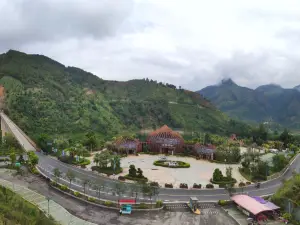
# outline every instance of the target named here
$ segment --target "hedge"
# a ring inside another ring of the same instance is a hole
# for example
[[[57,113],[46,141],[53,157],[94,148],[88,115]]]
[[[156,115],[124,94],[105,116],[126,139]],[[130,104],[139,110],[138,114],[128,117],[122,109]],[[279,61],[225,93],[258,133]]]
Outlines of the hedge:
[[[178,166],[173,166],[171,167],[167,164],[164,163],[167,162],[162,160],[158,160],[154,162],[153,165],[158,166],[166,167],[171,168],[189,168],[190,166],[190,164],[185,162],[179,161],[174,161],[177,162]]]
[[[145,177],[139,178],[141,177],[132,177],[128,175],[130,174],[128,174],[124,176],[126,179],[136,181],[143,181],[147,182],[148,180],[149,179]]]
[[[210,182],[214,184],[224,185],[229,184],[234,184],[238,181],[236,179],[232,178],[229,182],[229,180],[216,181],[212,181],[214,180],[210,179]]]

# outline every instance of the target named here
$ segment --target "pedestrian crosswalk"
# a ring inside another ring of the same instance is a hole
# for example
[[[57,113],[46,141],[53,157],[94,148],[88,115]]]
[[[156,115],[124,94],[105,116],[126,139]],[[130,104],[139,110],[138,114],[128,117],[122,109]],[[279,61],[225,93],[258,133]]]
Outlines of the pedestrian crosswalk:
[[[213,203],[202,203],[198,204],[198,206],[199,209],[205,209],[214,208],[217,206]]]
[[[211,210],[207,211],[202,211],[201,214],[204,215],[215,215],[219,214],[219,211],[214,210]]]
[[[180,204],[170,204],[166,205],[166,207],[164,208],[169,209],[183,209],[188,208],[187,204],[183,203],[178,203]]]

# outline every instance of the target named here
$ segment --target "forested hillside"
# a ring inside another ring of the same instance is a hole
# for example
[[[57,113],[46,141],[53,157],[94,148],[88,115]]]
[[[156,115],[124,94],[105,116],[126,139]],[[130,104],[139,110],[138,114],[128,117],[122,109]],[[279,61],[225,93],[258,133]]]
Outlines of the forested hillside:
[[[77,68],[65,66],[49,58],[39,55],[30,55],[12,50],[0,56],[0,84],[4,86],[4,94],[3,107],[6,113],[27,133],[34,138],[43,133],[53,136],[58,135],[79,136],[89,131],[93,131],[104,139],[123,133],[134,133],[142,129],[152,129],[165,124],[173,128],[192,131],[203,131],[221,134],[240,133],[247,133],[249,129],[247,125],[230,119],[219,111],[199,94],[181,89],[177,89],[174,85],[158,83],[149,79],[133,80],[127,82],[105,81],[94,75]]]
[[[209,86],[199,91],[198,92],[211,101],[221,110],[227,113],[234,118],[262,123],[265,122],[272,124],[276,123],[289,128],[300,129],[300,92],[296,86],[294,89],[285,89],[277,85],[272,84],[260,86],[254,90],[246,87],[239,86],[230,79],[226,80],[223,80],[220,85]]]

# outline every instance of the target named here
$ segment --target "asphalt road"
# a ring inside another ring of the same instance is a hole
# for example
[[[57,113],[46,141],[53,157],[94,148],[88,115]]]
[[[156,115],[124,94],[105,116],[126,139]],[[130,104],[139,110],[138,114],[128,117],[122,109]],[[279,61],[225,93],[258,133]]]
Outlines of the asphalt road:
[[[80,180],[88,179],[98,184],[103,184],[107,187],[102,193],[102,198],[108,198],[106,199],[116,200],[118,197],[113,195],[114,186],[118,181],[110,179],[106,177],[101,176],[90,171],[87,171],[61,162],[54,158],[38,153],[39,159],[39,167],[46,175],[51,176],[50,172],[55,168],[59,168],[64,174],[69,170],[73,171],[77,179]],[[229,199],[228,192],[224,189],[202,189],[198,190],[192,189],[172,189],[160,188],[159,195],[159,199],[163,200],[176,201],[187,201],[191,196],[195,196],[201,201],[217,201],[221,199]],[[283,176],[276,179],[261,183],[261,187],[258,189],[251,185],[242,189],[240,188],[236,188],[236,191],[242,193],[247,193],[253,196],[260,196],[273,194],[280,186],[282,184],[282,180],[290,178],[294,169],[298,171],[300,167],[300,156],[298,155],[292,163],[288,170],[285,172]],[[82,185],[79,181],[77,184],[71,184],[72,188],[79,191],[83,191]],[[130,190],[130,184],[126,184],[126,191],[123,195],[129,198],[132,194]],[[90,195],[96,195],[96,192],[91,191]],[[67,185],[70,182],[65,181]],[[139,195],[138,197],[144,197]]]
[[[42,172],[49,176],[50,176],[54,168],[59,168],[64,174],[69,170],[73,171],[77,180],[85,180],[86,179],[90,180],[97,184],[104,184],[106,188],[103,191],[101,197],[110,200],[117,200],[118,196],[115,195],[114,190],[117,181],[99,175],[92,172],[63,163],[49,156],[47,156],[37,152],[36,154],[39,156],[39,162],[38,166]],[[159,199],[170,201],[187,201],[192,196],[196,196],[201,201],[217,201],[220,199],[229,199],[229,196],[226,190],[222,189],[202,189],[198,190],[176,189],[170,189],[160,188],[159,193]],[[258,189],[251,185],[242,189],[236,188],[237,192],[245,192],[253,196],[260,196],[273,194],[281,185],[283,179],[291,178],[293,170],[299,172],[300,164],[299,154],[292,163],[287,171],[279,178],[262,183],[260,188]],[[9,126],[16,137],[21,142],[25,149],[30,151],[33,147],[30,143],[24,136],[20,130],[5,114],[1,113],[0,116]],[[124,197],[128,197],[132,196],[130,189],[131,185],[126,183],[126,191],[121,195]],[[71,184],[71,188],[75,190],[82,191],[83,189],[80,181],[76,185],[76,183]],[[148,199],[140,195],[137,197],[144,201]],[[95,196],[96,192],[92,190],[88,194]],[[61,180],[62,182],[69,183],[68,181]]]

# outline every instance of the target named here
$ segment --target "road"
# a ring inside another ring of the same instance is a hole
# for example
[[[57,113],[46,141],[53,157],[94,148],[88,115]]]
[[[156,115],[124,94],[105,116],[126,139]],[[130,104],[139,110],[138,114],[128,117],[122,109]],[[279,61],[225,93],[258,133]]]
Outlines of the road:
[[[36,154],[39,156],[39,162],[38,166],[41,171],[47,175],[52,177],[51,173],[54,168],[58,168],[65,174],[69,170],[73,171],[76,178],[79,182],[71,184],[71,188],[75,190],[81,191],[84,190],[80,181],[88,179],[92,181],[96,184],[104,184],[106,187],[101,194],[101,198],[116,201],[118,198],[113,191],[117,181],[109,178],[101,176],[92,172],[63,163],[56,159],[37,152]],[[167,201],[187,201],[192,196],[196,196],[199,200],[204,202],[211,201],[217,201],[221,199],[230,199],[227,191],[223,189],[202,189],[198,190],[176,189],[172,189],[160,188],[159,193],[159,199]],[[253,196],[260,196],[273,194],[281,185],[283,179],[289,179],[292,175],[293,170],[299,171],[300,165],[300,156],[298,155],[291,164],[288,170],[279,178],[261,183],[261,187],[258,189],[251,185],[242,189],[236,188],[237,192],[245,192]],[[19,129],[5,114],[1,113],[1,116],[11,128],[12,131],[18,140],[22,141],[25,150],[32,150],[33,147],[30,143],[19,130]],[[132,195],[130,190],[131,184],[126,184],[126,190],[122,195],[122,197],[131,197]],[[139,194],[138,198],[143,201],[148,200],[148,198],[144,199],[145,198]],[[96,196],[96,192],[92,190],[88,193],[93,196]],[[68,180],[61,179],[62,182],[69,184]]]

